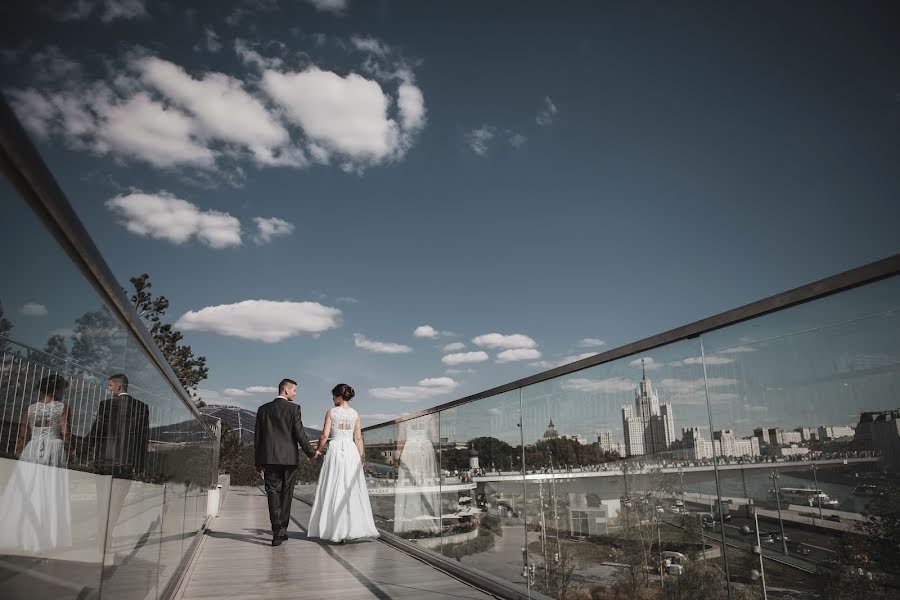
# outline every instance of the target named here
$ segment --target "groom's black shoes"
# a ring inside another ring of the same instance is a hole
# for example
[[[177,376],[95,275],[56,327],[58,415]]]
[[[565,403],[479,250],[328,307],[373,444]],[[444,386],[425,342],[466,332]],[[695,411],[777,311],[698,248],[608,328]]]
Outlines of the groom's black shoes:
[[[279,546],[283,541],[287,539],[286,529],[280,528],[274,535],[271,544],[273,546]]]

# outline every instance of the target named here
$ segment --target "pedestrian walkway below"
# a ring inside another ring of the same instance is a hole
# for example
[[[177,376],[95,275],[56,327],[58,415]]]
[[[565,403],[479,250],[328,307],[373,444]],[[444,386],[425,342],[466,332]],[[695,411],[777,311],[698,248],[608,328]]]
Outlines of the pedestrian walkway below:
[[[312,598],[319,600],[376,598],[380,600],[397,599],[447,600],[487,599],[492,597],[382,542],[371,541],[335,544],[305,537],[310,507],[295,499],[292,508],[292,522],[288,531],[289,539],[276,548],[271,545],[266,499],[259,489],[250,487],[232,487],[223,506],[204,538],[197,557],[191,566],[180,597],[184,600],[217,599],[241,600],[263,598],[267,599]]]

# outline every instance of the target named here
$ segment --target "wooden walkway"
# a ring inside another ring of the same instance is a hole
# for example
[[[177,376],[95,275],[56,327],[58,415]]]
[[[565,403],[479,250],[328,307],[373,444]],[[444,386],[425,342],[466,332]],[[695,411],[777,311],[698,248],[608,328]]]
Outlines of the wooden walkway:
[[[280,546],[272,547],[265,496],[257,489],[236,487],[229,490],[225,503],[204,539],[197,558],[191,568],[181,597],[185,600],[213,599],[220,600],[310,598],[319,600],[364,598],[442,600],[487,599],[493,598],[379,541],[333,544],[305,538],[310,506],[295,499],[292,508],[292,524],[288,531],[289,539]]]

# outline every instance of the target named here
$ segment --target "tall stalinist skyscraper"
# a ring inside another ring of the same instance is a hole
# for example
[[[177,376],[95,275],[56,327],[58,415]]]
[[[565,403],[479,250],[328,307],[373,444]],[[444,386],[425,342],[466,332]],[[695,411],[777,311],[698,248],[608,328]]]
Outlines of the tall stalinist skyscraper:
[[[635,407],[623,406],[622,411],[624,434],[626,451],[628,456],[636,456],[657,453],[667,451],[674,440],[674,417],[671,403],[666,403],[660,406],[658,394],[653,388],[650,380],[646,378],[644,362],[642,358],[642,379],[635,395]]]

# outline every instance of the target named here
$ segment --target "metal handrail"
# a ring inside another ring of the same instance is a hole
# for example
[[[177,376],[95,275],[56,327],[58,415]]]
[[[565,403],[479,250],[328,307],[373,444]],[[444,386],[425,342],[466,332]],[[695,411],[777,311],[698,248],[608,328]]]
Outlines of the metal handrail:
[[[0,94],[0,169],[44,224],[86,279],[140,344],[158,371],[176,392],[180,400],[213,437],[215,433],[202,421],[200,412],[189,396],[131,304],[127,297],[38,151],[4,97]]]
[[[732,309],[650,337],[621,346],[593,356],[452,401],[364,428],[365,431],[435,413],[569,374],[679,341],[694,338],[706,333],[778,311],[881,280],[900,274],[900,253],[887,258]]]

